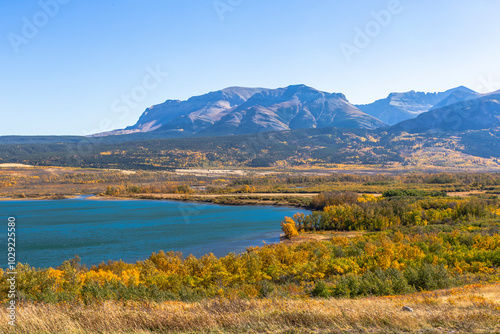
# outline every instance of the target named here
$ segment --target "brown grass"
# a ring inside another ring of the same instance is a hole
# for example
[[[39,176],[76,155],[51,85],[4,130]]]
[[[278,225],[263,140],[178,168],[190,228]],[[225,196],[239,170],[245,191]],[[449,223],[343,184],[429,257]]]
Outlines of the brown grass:
[[[301,232],[299,236],[288,239],[283,236],[281,242],[289,245],[294,244],[298,244],[298,243],[315,241],[318,242],[325,241],[329,241],[333,239],[331,238],[337,237],[341,237],[352,238],[363,235],[367,233],[366,231],[318,231],[314,232]]]
[[[303,300],[214,300],[197,303],[184,303],[174,302],[158,304],[129,303],[125,305],[120,303],[112,302],[91,306],[25,304],[18,311],[18,323],[15,331],[9,328],[5,320],[0,323],[1,333],[55,333],[59,334],[86,333],[285,333],[478,333],[500,332],[500,284],[485,286],[471,286],[434,292],[419,293],[405,296],[370,298],[354,300],[319,300],[315,299]],[[413,308],[414,312],[402,312],[403,305]],[[5,308],[0,311],[0,319],[6,319]]]
[[[447,195],[451,197],[469,197],[469,196],[485,194],[486,192],[487,191],[474,190],[473,191],[461,192],[448,192]]]

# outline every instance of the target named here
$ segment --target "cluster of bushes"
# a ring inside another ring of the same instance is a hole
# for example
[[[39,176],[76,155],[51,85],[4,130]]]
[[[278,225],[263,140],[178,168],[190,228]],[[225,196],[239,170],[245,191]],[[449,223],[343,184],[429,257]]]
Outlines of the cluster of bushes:
[[[447,195],[446,191],[431,191],[411,189],[391,189],[383,192],[382,196],[385,197],[446,197]]]
[[[147,186],[130,185],[108,186],[103,194],[110,196],[115,196],[127,194],[136,194],[143,193],[147,194],[152,193],[165,193],[188,194],[195,192],[189,185],[183,184],[179,185],[173,184],[168,185],[145,185]]]
[[[339,297],[350,298],[370,296],[399,295],[420,291],[441,289],[449,287],[452,281],[448,270],[443,265],[434,265],[425,263],[421,266],[411,266],[401,270],[390,268],[385,270],[379,269],[371,270],[361,275],[349,274],[343,276],[334,283],[328,283],[324,281],[317,282],[312,292],[312,296],[325,298],[332,297]]]
[[[374,198],[370,201],[366,196],[356,197],[347,193],[327,193],[320,196],[321,203],[333,203],[325,207],[320,211],[315,211],[310,215],[297,214],[293,217],[296,229],[300,231],[328,231],[332,230],[337,231],[362,230],[378,231],[397,226],[424,226],[428,224],[446,223],[450,224],[454,222],[485,218],[494,218],[499,216],[500,202],[499,198],[481,199],[477,198],[467,199],[450,199],[446,198],[440,199],[427,198],[423,199],[417,198]]]
[[[348,191],[342,192],[338,191],[336,192],[323,192],[313,197],[310,207],[317,210],[322,209],[328,206],[338,205],[343,204],[353,204],[358,202],[359,195],[357,193]]]
[[[426,173],[420,173],[396,175],[385,174],[371,175],[363,175],[335,173],[327,176],[310,176],[304,175],[287,177],[286,182],[290,184],[305,183],[324,183],[329,182],[352,183],[359,183],[369,185],[385,185],[397,183],[404,184],[436,184],[440,185],[459,184],[465,186],[481,187],[496,186],[500,186],[500,173],[440,173],[436,174]]]
[[[280,206],[291,206],[304,208],[308,208],[310,204],[310,199],[302,197],[294,196],[263,196],[248,194],[242,194],[238,196],[224,196],[209,198],[203,198],[204,201],[216,204],[227,205],[255,205],[270,204]]]

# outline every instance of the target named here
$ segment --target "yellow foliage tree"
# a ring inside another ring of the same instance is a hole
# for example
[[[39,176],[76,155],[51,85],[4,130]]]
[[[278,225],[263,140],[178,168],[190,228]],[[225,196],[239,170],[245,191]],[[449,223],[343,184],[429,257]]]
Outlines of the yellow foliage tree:
[[[299,235],[299,234],[296,227],[296,223],[293,219],[289,217],[285,217],[284,221],[282,221],[281,226],[282,229],[288,239],[292,239],[291,238]]]

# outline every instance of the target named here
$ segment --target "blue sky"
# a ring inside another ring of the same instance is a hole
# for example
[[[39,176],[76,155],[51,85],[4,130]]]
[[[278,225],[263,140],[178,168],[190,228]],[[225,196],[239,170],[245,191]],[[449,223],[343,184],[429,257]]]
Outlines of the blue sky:
[[[133,125],[145,108],[169,99],[182,99],[230,86],[268,87],[273,88],[302,83],[330,92],[343,92],[352,103],[369,103],[394,91],[442,91],[462,84],[482,92],[500,89],[500,44],[499,1],[495,0],[399,0],[352,0],[192,0],[188,1],[134,0],[44,0],[26,1],[1,1],[0,6],[0,60],[2,67],[0,78],[0,135],[86,134]]]

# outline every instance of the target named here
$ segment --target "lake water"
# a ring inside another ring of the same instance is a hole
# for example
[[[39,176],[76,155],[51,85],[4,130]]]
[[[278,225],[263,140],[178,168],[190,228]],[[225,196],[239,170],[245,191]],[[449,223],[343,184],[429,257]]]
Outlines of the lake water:
[[[280,233],[280,223],[283,218],[305,210],[291,208],[260,206],[225,206],[164,201],[98,201],[83,199],[35,201],[0,201],[0,217],[3,221],[0,225],[0,261],[2,269],[7,266],[7,221],[9,216],[16,217],[16,248],[17,262],[27,263],[36,267],[54,267],[78,254],[86,265],[98,264],[103,261],[121,259],[127,262],[133,262],[146,259],[154,252],[172,250],[199,256],[212,252],[217,256],[222,256],[232,252],[243,252],[248,246],[262,246],[263,242],[270,243],[278,242]]]

